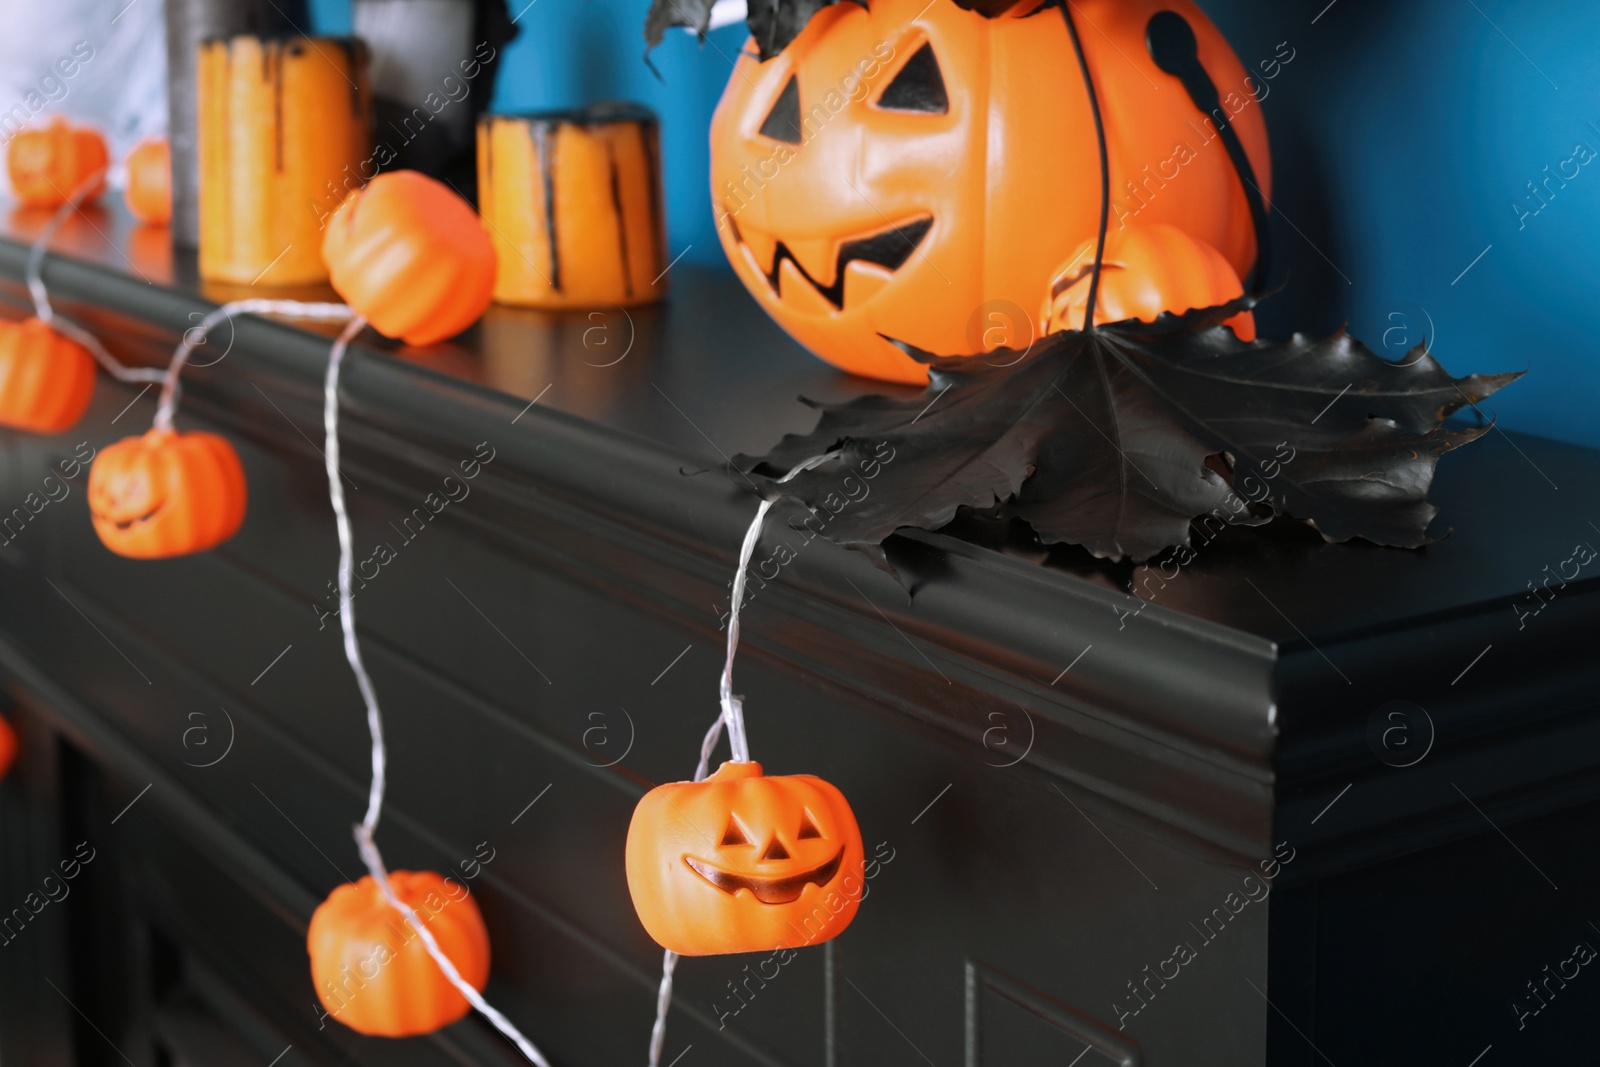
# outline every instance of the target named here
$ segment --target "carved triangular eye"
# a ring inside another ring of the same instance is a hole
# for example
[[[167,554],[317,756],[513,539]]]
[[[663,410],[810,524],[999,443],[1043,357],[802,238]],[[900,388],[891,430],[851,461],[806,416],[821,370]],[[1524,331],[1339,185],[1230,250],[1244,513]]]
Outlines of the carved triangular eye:
[[[790,855],[775,835],[760,858],[763,860],[774,860],[791,859]]]
[[[779,141],[791,144],[802,143],[800,96],[797,76],[791,75],[760,128],[760,135]]]
[[[924,43],[910,58],[884,90],[877,101],[877,106],[884,109],[940,114],[948,113],[949,107],[948,96],[940,67],[930,43]]]
[[[730,819],[720,844],[721,846],[742,845],[748,845],[750,842],[739,825],[734,819]]]
[[[811,839],[818,839],[822,837],[821,833],[814,824],[808,813],[802,815],[802,821],[796,838],[800,840]]]

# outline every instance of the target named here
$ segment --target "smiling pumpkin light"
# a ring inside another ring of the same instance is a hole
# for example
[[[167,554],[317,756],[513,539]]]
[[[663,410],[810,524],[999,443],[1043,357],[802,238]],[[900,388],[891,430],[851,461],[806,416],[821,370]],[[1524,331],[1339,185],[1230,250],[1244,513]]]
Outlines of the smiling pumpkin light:
[[[942,354],[974,354],[997,306],[1016,328],[1032,320],[1041,293],[1077,245],[1096,235],[1102,201],[1092,109],[1060,12],[1029,0],[989,17],[946,0],[872,0],[825,7],[781,53],[762,63],[747,50],[737,64],[712,123],[711,191],[721,242],[738,276],[765,310],[802,344],[846,371],[889,380],[923,383],[927,372],[886,338]],[[1251,208],[1217,125],[1151,56],[1145,32],[1157,13],[1173,11],[1193,29],[1199,60],[1226,101],[1221,120],[1236,128],[1264,194],[1269,196],[1266,130],[1244,69],[1220,34],[1190,0],[1073,0],[1088,64],[1098,88],[1106,126],[1113,227],[1164,222],[1215,248],[1242,278],[1256,255]]]
[[[138,437],[128,437],[102,450],[91,465],[87,494],[93,525],[103,544],[115,554],[138,559],[166,558],[204,551],[229,539],[243,522],[248,494],[243,468],[231,443],[218,435],[201,432],[182,433],[157,427]]]
[[[822,943],[844,931],[856,914],[864,888],[864,856],[859,826],[843,794],[830,783],[811,775],[765,777],[758,762],[727,762],[705,781],[672,783],[656,787],[640,801],[630,824],[626,847],[626,873],[634,906],[648,934],[662,946],[681,955],[705,955],[793,948]]]

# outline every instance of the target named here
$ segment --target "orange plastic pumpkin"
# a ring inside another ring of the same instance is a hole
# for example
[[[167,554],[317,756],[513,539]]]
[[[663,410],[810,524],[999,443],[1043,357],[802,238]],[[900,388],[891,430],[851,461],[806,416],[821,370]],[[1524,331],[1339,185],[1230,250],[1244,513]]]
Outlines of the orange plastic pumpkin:
[[[884,337],[942,354],[972,354],[986,304],[1005,301],[1030,318],[1053,272],[1081,242],[1096,235],[1102,198],[1093,114],[1062,14],[1029,0],[993,18],[960,8],[951,0],[873,0],[869,5],[838,3],[819,12],[783,51],[763,64],[747,49],[737,63],[713,120],[711,177],[714,211],[722,244],[740,278],[762,306],[803,345],[844,370],[886,380],[923,382],[927,371]],[[1266,195],[1270,197],[1267,134],[1243,67],[1219,32],[1190,0],[1072,0],[1106,127],[1112,192],[1111,227],[1166,222],[1217,248],[1243,277],[1256,249],[1249,205],[1213,118],[1196,108],[1180,82],[1157,67],[1145,45],[1146,25],[1162,9],[1182,14],[1198,36],[1198,55],[1216,85]]]
[[[4,717],[0,715],[0,780],[5,777],[16,757],[19,747],[19,741],[14,729]]]
[[[87,348],[55,331],[35,317],[23,321],[0,323],[0,426],[40,433],[61,433],[76,424],[91,400],[95,382],[95,363]]]
[[[122,556],[140,559],[166,558],[204,551],[229,539],[240,527],[246,511],[247,491],[244,471],[232,444],[218,435],[201,432],[184,433],[156,428],[139,437],[128,437],[101,450],[91,467],[87,491],[89,509],[96,532],[107,548]]]
[[[477,320],[492,300],[497,258],[489,234],[469,204],[443,184],[412,170],[382,174],[346,199],[329,221],[321,248],[332,284],[344,300],[380,332],[415,345],[429,344],[455,335]]]
[[[684,956],[797,948],[827,941],[846,929],[856,913],[865,888],[862,840],[856,819],[839,789],[812,775],[764,777],[759,763],[726,762],[706,780],[657,786],[640,801],[631,820],[626,845],[626,874],[634,906],[648,934],[662,946]]]
[[[1173,225],[1136,225],[1108,233],[1102,261],[1102,272],[1096,299],[1095,323],[1102,324],[1129,319],[1153,321],[1164,311],[1181,313],[1190,309],[1218,306],[1243,295],[1243,284],[1231,264],[1213,247],[1195,239]],[[1096,242],[1093,238],[1082,245],[1055,273],[1042,312],[1043,333],[1083,328]],[[1227,321],[1243,342],[1256,339],[1253,314],[1245,311]]]
[[[306,938],[313,980],[319,1001],[334,1019],[360,1033],[377,1036],[402,1037],[432,1032],[461,1018],[471,1009],[467,1000],[445,977],[410,924],[386,902],[371,876],[337,887],[313,913]],[[475,902],[461,887],[432,872],[393,871],[388,877],[397,897],[413,909],[466,982],[481,991],[487,983],[491,961],[488,933]]]
[[[10,140],[7,158],[8,170],[15,197],[21,205],[33,207],[53,207],[62,204],[94,173],[105,169],[109,158],[105,142],[100,133],[91,127],[72,125],[58,116],[45,126],[22,129]],[[104,187],[103,177],[82,202],[97,197]]]
[[[132,149],[126,159],[127,179],[125,198],[129,211],[142,222],[154,225],[165,225],[170,219],[172,207],[170,147],[163,137],[143,141]]]

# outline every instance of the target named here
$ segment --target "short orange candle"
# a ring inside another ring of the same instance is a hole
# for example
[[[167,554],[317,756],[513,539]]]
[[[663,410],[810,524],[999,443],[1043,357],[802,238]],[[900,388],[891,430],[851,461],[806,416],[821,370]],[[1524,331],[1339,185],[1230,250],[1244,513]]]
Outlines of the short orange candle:
[[[357,173],[369,153],[371,102],[367,81],[368,52],[356,39],[236,36],[210,40],[201,45],[198,66],[198,127],[200,235],[199,266],[203,279],[250,285],[295,285],[325,281],[328,274],[321,257],[322,227],[331,209],[326,203],[329,188],[341,187],[347,173]]]
[[[480,210],[499,258],[494,299],[503,303],[542,308],[607,307],[642,304],[660,299],[665,294],[666,251],[661,197],[658,123],[652,111],[636,105],[604,104],[580,110],[522,115],[486,115],[479,119],[477,138]]]

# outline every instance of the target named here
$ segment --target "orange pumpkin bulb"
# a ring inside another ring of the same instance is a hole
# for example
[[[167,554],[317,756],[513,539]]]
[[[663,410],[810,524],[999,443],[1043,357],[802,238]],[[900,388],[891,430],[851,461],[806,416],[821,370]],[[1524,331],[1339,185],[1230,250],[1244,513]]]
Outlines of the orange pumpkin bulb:
[[[415,345],[430,344],[455,335],[477,320],[492,300],[497,260],[489,234],[469,204],[443,184],[412,170],[382,174],[347,198],[329,220],[321,249],[334,288],[346,302],[380,332]]]
[[[1168,224],[1133,225],[1107,233],[1094,322],[1099,325],[1129,319],[1153,322],[1164,310],[1179,314],[1191,309],[1218,306],[1243,295],[1243,282],[1225,257],[1213,247]],[[1053,275],[1042,313],[1043,333],[1082,329],[1095,254],[1096,240],[1086,241]],[[1253,315],[1248,310],[1226,321],[1243,341],[1250,342],[1256,337]]]
[[[23,321],[0,323],[0,426],[45,434],[65,432],[79,420],[91,400],[95,382],[95,363],[87,348],[60,334],[35,317]]]
[[[125,199],[129,211],[142,222],[153,225],[166,225],[172,213],[171,162],[169,143],[163,137],[143,141],[132,149],[126,159],[127,179]]]
[[[238,530],[246,513],[247,489],[244,471],[233,446],[222,436],[201,432],[183,433],[156,428],[139,437],[128,437],[101,450],[91,465],[87,493],[92,522],[103,544],[115,554],[138,559],[167,558],[205,551],[227,540]]]
[[[407,920],[389,905],[370,876],[336,887],[312,915],[306,940],[317,997],[334,1019],[360,1033],[376,1036],[403,1037],[433,1032],[463,1017],[471,1009],[467,1000],[445,977]],[[487,982],[490,964],[489,937],[480,912],[465,888],[432,872],[393,871],[388,878],[397,897],[413,909],[466,982],[481,992]]]
[[[631,820],[626,845],[626,874],[634,906],[648,934],[666,949],[688,956],[797,948],[827,941],[842,932],[854,917],[864,891],[864,856],[859,826],[843,794],[830,783],[811,775],[764,777],[759,763],[727,762],[704,781],[658,785],[640,801]]]
[[[21,205],[29,207],[54,207],[64,203],[94,172],[105,170],[109,157],[104,138],[92,127],[72,125],[58,116],[46,126],[27,128],[17,132],[10,142],[7,155],[8,170],[15,197]],[[103,178],[85,198],[84,203],[100,194],[104,187]]]
[[[19,747],[19,741],[14,729],[6,718],[0,715],[0,780],[5,777],[16,757]]]
[[[992,19],[960,7],[952,0],[874,0],[869,4],[835,4],[819,12],[781,53],[763,63],[747,50],[738,60],[712,122],[711,182],[714,212],[725,253],[756,301],[802,344],[845,371],[887,380],[921,383],[928,372],[885,338],[941,354],[972,354],[986,304],[1005,301],[1030,318],[1053,272],[1083,240],[1096,236],[1102,199],[1093,112],[1064,20],[1029,0]],[[1243,277],[1256,250],[1249,205],[1212,118],[1200,112],[1177,79],[1158,68],[1145,45],[1145,28],[1154,14],[1169,9],[1185,17],[1198,38],[1198,55],[1217,87],[1267,197],[1269,168],[1265,123],[1246,86],[1246,73],[1224,38],[1190,0],[1074,0],[1072,7],[1104,115],[1112,192],[1111,225],[1169,223],[1218,249]]]

